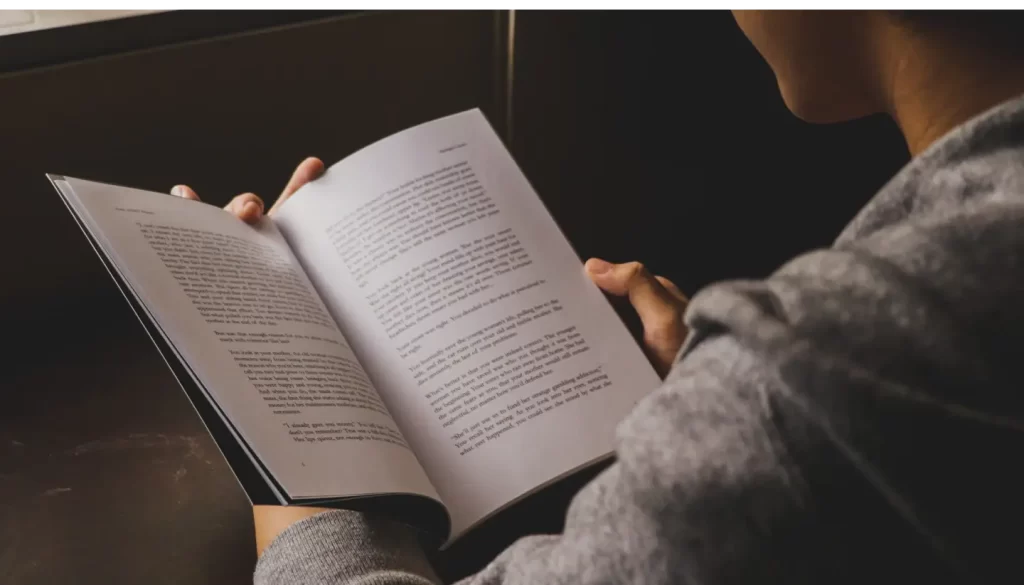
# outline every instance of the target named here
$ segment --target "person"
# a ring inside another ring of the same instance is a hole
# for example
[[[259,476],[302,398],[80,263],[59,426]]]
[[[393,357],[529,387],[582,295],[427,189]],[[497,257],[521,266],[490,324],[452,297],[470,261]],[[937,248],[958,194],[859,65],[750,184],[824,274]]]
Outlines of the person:
[[[1020,17],[996,13],[804,12],[736,12],[736,20],[773,69],[786,104],[799,118],[830,123],[882,111],[894,117],[914,158],[856,216],[829,249],[814,250],[789,262],[764,281],[725,282],[704,289],[687,305],[675,286],[634,264],[614,264],[592,259],[585,266],[597,284],[612,294],[628,294],[644,323],[647,348],[668,377],[617,427],[617,461],[578,493],[567,512],[564,534],[523,537],[465,584],[616,583],[987,583],[1017,581],[1024,482],[1015,468],[1024,450],[1024,379],[1020,366],[1024,337],[1024,101],[1024,73],[1019,46]],[[258,584],[427,584],[436,580],[409,528],[361,513],[297,508],[256,508]],[[249,222],[261,216],[264,204],[252,193],[235,198],[226,208]],[[301,163],[276,205],[324,169],[320,160]],[[195,199],[194,191],[179,185],[174,192]]]

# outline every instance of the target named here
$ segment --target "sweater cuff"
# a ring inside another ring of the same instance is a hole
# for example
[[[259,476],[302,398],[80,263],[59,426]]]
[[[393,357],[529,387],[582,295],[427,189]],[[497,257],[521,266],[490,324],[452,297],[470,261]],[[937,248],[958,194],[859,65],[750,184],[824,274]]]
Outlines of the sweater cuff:
[[[257,562],[254,577],[254,585],[335,585],[354,582],[367,585],[425,585],[439,583],[417,541],[415,532],[411,527],[348,510],[331,510],[302,520],[289,527],[276,537]]]

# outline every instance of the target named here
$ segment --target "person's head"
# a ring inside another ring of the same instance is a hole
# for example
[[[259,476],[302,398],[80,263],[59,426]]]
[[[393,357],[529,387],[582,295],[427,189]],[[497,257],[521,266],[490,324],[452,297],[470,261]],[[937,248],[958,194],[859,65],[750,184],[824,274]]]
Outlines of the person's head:
[[[773,69],[783,97],[790,111],[809,122],[836,122],[880,112],[893,112],[894,91],[915,91],[922,85],[934,85],[937,72],[928,70],[948,61],[971,62],[972,67],[1004,66],[1006,60],[1024,56],[1024,20],[1021,13],[929,11],[734,11],[736,22]],[[962,80],[948,79],[949,84]]]

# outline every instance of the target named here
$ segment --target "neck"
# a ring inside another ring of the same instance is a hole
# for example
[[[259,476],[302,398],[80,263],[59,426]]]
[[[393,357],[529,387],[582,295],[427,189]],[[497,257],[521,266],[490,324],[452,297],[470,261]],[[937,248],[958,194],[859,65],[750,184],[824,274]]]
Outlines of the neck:
[[[878,69],[885,77],[881,80],[887,110],[901,129],[912,155],[918,155],[935,141],[957,126],[992,107],[1024,93],[1024,65],[985,53],[969,43],[951,43],[947,39],[931,38],[920,35],[908,35],[905,29],[897,34],[892,34],[879,52],[884,65]]]

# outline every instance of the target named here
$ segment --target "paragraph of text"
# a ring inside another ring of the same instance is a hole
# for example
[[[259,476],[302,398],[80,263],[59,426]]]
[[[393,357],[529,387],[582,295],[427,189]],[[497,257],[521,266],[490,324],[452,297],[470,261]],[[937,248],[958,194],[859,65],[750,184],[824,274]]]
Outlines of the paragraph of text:
[[[365,409],[387,415],[387,411],[359,365],[355,362],[344,357],[313,352],[293,352],[282,350],[256,351],[231,349],[231,354],[252,383],[254,387],[275,414],[298,414],[307,409],[340,407]]]
[[[449,324],[458,321],[483,309],[506,301],[515,296],[538,288],[545,284],[546,280],[536,280],[481,300],[469,307],[461,310],[457,309],[446,318],[432,325],[427,329],[418,333],[408,341],[399,345],[397,349],[401,358],[405,359],[411,357],[415,358],[424,348],[423,343],[429,338],[443,331]],[[549,306],[539,309],[535,307],[520,310],[518,314],[523,316],[519,318],[514,314],[488,326],[465,338],[465,339],[476,338],[484,331],[501,325],[508,321],[518,321],[538,318],[537,312],[546,311],[543,316],[562,309],[557,299],[549,302]],[[419,359],[419,365],[425,365],[434,360],[433,357]],[[433,356],[442,355],[445,350],[439,350]],[[415,374],[418,369],[414,366],[412,370]]]
[[[598,367],[564,379],[541,390],[530,393],[502,406],[493,414],[489,415],[453,434],[450,438],[461,455],[465,455],[483,446],[488,442],[495,440],[534,420],[565,406],[592,393],[611,386],[611,381]]]
[[[565,329],[543,334],[526,343],[509,346],[504,352],[500,352],[483,365],[471,368],[457,377],[453,377],[426,395],[435,414],[446,429],[464,417],[508,394],[528,385],[539,383],[553,373],[552,367],[589,351],[590,347],[574,326]]]
[[[482,219],[496,215],[500,212],[467,162],[463,161],[423,175],[379,195],[360,206],[344,219],[330,226],[327,234],[342,260],[361,287],[372,273],[425,243],[445,234],[453,232]]]
[[[278,345],[289,344],[294,340],[305,340],[326,343],[340,346],[349,347],[334,339],[324,338],[312,335],[289,333],[278,333],[261,331],[257,332],[231,331],[221,331],[215,330],[213,334],[217,335],[219,341],[226,344],[233,343],[252,343],[272,345]]]
[[[228,235],[184,227],[139,223],[142,234],[207,323],[226,325],[275,325],[283,321],[317,325],[334,329],[333,323],[285,256],[271,246]]]
[[[385,282],[367,296],[367,300],[387,334],[392,339],[413,328],[433,315],[490,289],[494,286],[494,279],[532,265],[532,260],[511,229],[504,229],[481,238],[460,244]]]
[[[459,338],[445,347],[417,360],[409,369],[419,386],[430,382],[469,359],[482,359],[479,354],[499,349],[506,343],[518,337],[520,328],[534,321],[538,321],[563,310],[561,303],[556,299],[525,308],[515,313],[485,325],[465,336]]]
[[[289,436],[296,442],[307,442],[316,443],[346,441],[370,441],[390,443],[405,448],[409,448],[398,431],[386,425],[372,422],[324,422],[322,423],[285,423]]]

